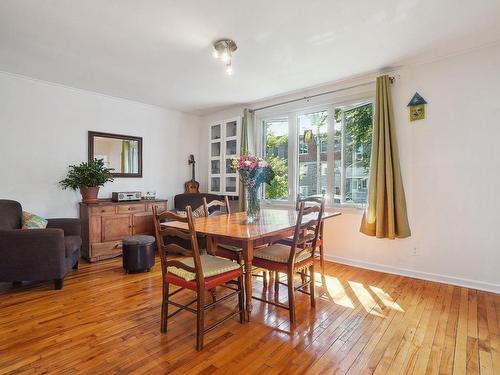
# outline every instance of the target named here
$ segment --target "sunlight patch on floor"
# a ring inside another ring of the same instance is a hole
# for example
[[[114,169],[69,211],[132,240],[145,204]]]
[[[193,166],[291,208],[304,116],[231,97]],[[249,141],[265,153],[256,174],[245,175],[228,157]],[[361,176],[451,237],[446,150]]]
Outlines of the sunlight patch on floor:
[[[366,311],[370,314],[381,317],[385,317],[384,310],[389,309],[395,310],[399,312],[404,312],[404,310],[399,304],[395,302],[391,295],[379,287],[373,286],[365,286],[361,283],[354,281],[347,281],[352,292],[347,294],[346,288],[337,277],[326,275],[323,279],[320,273],[316,273],[316,283],[317,287],[323,287],[325,292],[323,297],[328,299],[341,306],[354,309],[353,294]]]
[[[390,295],[380,288],[374,286],[370,286],[370,288],[385,305],[389,308],[396,310],[400,312],[404,312],[404,311],[399,304],[394,301]]]
[[[329,276],[325,276],[327,292],[329,296],[336,304],[349,308],[354,308],[352,301],[346,293],[344,288],[338,278]],[[321,275],[319,275],[318,280],[321,280]]]
[[[368,290],[360,283],[352,281],[348,281],[348,283],[358,299],[364,308],[366,312],[376,316],[385,317],[380,306],[378,304],[374,299]]]

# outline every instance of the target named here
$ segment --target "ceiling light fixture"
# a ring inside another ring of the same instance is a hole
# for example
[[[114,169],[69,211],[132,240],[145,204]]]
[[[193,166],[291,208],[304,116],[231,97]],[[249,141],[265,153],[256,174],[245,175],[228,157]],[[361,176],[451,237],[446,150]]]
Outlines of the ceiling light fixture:
[[[214,58],[219,59],[226,63],[226,72],[229,76],[233,74],[232,61],[232,55],[237,49],[237,45],[233,40],[229,39],[221,39],[214,42],[213,46],[214,50],[213,54]]]

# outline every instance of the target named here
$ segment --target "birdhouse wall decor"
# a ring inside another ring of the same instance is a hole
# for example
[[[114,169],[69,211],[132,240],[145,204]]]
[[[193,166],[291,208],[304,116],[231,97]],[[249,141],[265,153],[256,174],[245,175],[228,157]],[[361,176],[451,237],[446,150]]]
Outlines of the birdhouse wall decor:
[[[417,92],[416,92],[412,99],[410,101],[407,106],[409,107],[409,117],[410,121],[414,121],[424,119],[425,117],[425,104],[428,104],[427,103],[423,97]]]
[[[312,142],[313,138],[313,134],[312,130],[305,130],[304,133],[303,139],[304,143],[308,144]]]

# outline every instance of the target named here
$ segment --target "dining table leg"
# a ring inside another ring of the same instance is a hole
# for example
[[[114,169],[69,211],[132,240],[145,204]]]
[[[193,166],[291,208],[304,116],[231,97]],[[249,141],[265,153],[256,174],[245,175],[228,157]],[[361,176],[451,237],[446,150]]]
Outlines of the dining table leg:
[[[252,302],[252,293],[253,289],[252,284],[252,269],[253,253],[253,249],[254,245],[252,240],[243,242],[242,248],[244,260],[245,274],[245,286],[246,308],[246,321],[250,321],[250,318],[253,305]]]
[[[206,241],[207,253],[211,255],[216,255],[216,253],[217,245],[214,237],[213,236],[209,236],[207,235],[205,239],[206,239]]]

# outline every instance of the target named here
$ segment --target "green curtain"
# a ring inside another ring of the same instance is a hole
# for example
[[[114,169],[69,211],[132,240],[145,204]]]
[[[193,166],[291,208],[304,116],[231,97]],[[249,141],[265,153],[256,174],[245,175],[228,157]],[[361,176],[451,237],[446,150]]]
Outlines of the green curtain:
[[[122,143],[121,164],[121,172],[124,173],[128,173],[131,166],[130,163],[130,145],[129,141],[123,140]]]
[[[376,86],[376,94],[372,149],[367,209],[363,216],[360,231],[366,235],[392,239],[409,237],[411,233],[408,220],[405,196],[400,168],[392,105],[390,93],[390,84],[388,75],[377,77]]]
[[[249,154],[255,155],[255,140],[254,123],[255,119],[254,112],[249,109],[244,109],[241,132],[240,155]],[[239,183],[239,210],[244,212],[245,208],[245,191],[244,186],[240,180]]]

